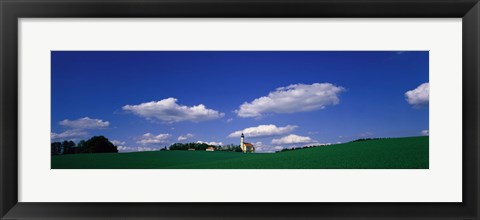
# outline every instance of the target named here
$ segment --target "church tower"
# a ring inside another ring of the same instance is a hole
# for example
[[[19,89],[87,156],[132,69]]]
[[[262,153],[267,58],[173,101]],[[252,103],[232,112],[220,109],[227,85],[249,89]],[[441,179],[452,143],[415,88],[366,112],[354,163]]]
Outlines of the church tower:
[[[244,144],[244,135],[242,132],[241,136],[240,145],[241,150],[245,153],[246,152],[246,148]]]

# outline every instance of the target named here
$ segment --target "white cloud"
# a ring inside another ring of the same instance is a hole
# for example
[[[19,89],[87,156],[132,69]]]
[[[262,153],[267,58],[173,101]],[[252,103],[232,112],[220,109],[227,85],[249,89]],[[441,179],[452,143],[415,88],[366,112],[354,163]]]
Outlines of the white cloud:
[[[323,143],[317,142],[313,142],[311,143],[305,144],[301,146],[298,147],[313,146],[327,146],[332,144],[330,143]]]
[[[255,152],[262,153],[273,153],[281,150],[287,148],[300,148],[314,146],[326,146],[330,145],[330,143],[324,144],[326,143],[320,143],[313,140],[312,139],[313,142],[308,143],[288,144],[288,146],[284,145],[285,146],[275,145],[266,145],[261,143],[263,142],[258,142],[254,144],[255,148]]]
[[[228,123],[232,122],[233,120],[233,118],[229,118],[225,121]]]
[[[264,145],[263,144],[259,146],[254,144],[255,148],[255,152],[260,153],[274,153],[274,152],[282,150],[283,148],[282,146],[278,146]]]
[[[281,150],[287,148],[291,149],[292,148],[299,148],[315,146],[327,146],[332,144],[330,143],[321,143],[311,139],[312,138],[307,137],[303,137],[296,135],[290,135],[283,138],[284,140],[283,142],[279,141],[281,139],[274,139],[276,143],[271,143],[274,145],[266,145],[261,142],[258,142],[254,143],[255,148],[255,152],[262,153],[273,153]],[[283,143],[286,142],[288,143]]]
[[[419,106],[428,105],[429,101],[429,84],[428,82],[422,84],[416,88],[405,93],[406,99],[408,103],[414,106]]]
[[[100,119],[94,119],[87,117],[83,117],[85,118],[81,118],[74,120],[70,120],[66,119],[59,122],[59,125],[69,128],[70,129],[61,133],[57,133],[51,132],[51,140],[74,140],[78,138],[84,137],[88,135],[88,132],[85,130],[96,129],[100,129],[107,128],[111,124],[107,121],[104,121]]]
[[[194,136],[194,135],[189,133],[188,134],[179,136],[177,139],[179,141],[183,141],[188,139],[189,138],[195,137]]]
[[[205,105],[201,104],[190,107],[177,104],[177,99],[173,98],[169,98],[158,101],[155,101],[144,103],[137,105],[126,105],[122,107],[123,110],[131,112],[136,115],[149,119],[156,119],[167,123],[171,123],[183,121],[188,121],[197,122],[222,118],[225,114],[211,109],[207,109]]]
[[[286,113],[303,112],[324,109],[326,106],[339,104],[339,99],[338,94],[346,90],[342,87],[338,87],[329,83],[315,83],[310,85],[302,84],[295,84],[284,87],[277,88],[275,91],[269,93],[268,96],[264,96],[256,99],[249,103],[247,102],[243,103],[236,112],[239,117],[260,117],[264,114],[269,113]]]
[[[428,136],[429,134],[429,130],[422,130],[421,133],[423,135]]]
[[[123,141],[114,140],[109,141],[116,146],[126,145],[125,144],[127,143]]]
[[[198,141],[195,143],[204,143],[208,145],[221,146],[223,146],[223,143],[221,142],[210,142]]]
[[[150,133],[146,133],[141,136],[137,142],[139,144],[145,145],[154,144],[164,144],[169,143],[168,137],[169,138],[172,136],[169,134],[164,134],[154,135]]]
[[[269,125],[260,125],[256,127],[252,127],[246,128],[243,130],[236,131],[228,135],[228,137],[233,138],[238,138],[240,137],[242,133],[247,137],[251,138],[260,137],[266,137],[282,135],[292,131],[298,127],[293,125],[288,125],[284,127],[278,127],[275,125],[271,124]]]
[[[374,135],[374,133],[370,132],[365,132],[360,134],[357,136],[364,137],[369,137]]]
[[[142,146],[135,147],[123,146],[117,146],[118,151],[121,152],[134,152],[151,151],[157,151],[160,149],[158,148]]]
[[[307,143],[291,144],[287,146],[282,147],[290,149],[294,148],[299,149],[297,148],[311,147],[326,146],[333,145],[330,143],[321,143],[314,140],[312,141],[314,142]]]
[[[291,134],[283,137],[279,139],[274,139],[270,142],[273,144],[279,145],[290,144],[303,144],[312,143],[316,141],[314,140],[309,137],[296,135],[295,134]]]
[[[155,151],[159,150],[159,148],[145,147],[137,147],[137,151]]]
[[[57,133],[51,132],[51,140],[72,140],[78,138],[87,136],[89,134],[85,131],[81,130],[68,130],[66,131],[61,133]]]
[[[59,122],[60,125],[71,128],[76,129],[97,129],[106,128],[109,126],[109,122],[98,119],[92,119],[88,117],[84,117],[76,120],[70,120],[66,119],[62,121]]]
[[[152,151],[157,151],[161,149],[159,147],[149,146],[127,146],[125,141],[112,140],[111,142],[116,146],[119,152],[133,152]],[[146,134],[141,138],[148,136],[151,136]],[[157,137],[159,136],[154,136]],[[149,134],[148,132],[147,134]],[[145,140],[144,138],[143,140]]]
[[[120,152],[129,152],[134,151],[132,147],[122,146],[117,146],[117,150]]]

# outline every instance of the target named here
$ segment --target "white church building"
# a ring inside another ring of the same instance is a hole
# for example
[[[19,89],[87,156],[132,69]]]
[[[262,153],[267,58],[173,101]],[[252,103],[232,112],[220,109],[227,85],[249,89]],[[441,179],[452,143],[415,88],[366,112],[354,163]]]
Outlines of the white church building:
[[[245,153],[247,152],[254,153],[255,151],[255,147],[250,143],[244,142],[244,135],[242,132],[240,142],[240,146],[241,150]]]

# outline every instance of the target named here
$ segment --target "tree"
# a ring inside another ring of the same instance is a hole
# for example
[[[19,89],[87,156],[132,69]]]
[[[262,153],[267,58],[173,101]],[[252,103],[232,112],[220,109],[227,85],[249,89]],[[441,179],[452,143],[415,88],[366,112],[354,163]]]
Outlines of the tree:
[[[62,143],[58,142],[54,142],[52,143],[51,144],[51,155],[60,155],[61,153]]]
[[[62,142],[63,155],[64,154],[71,154],[75,153],[75,148],[74,150],[75,144],[73,141],[66,141],[66,140]]]
[[[75,148],[74,152],[75,154],[82,153],[87,153],[87,147],[86,142],[85,140],[81,140],[81,142],[80,140]]]
[[[198,150],[205,150],[209,147],[213,147],[216,149],[214,150],[223,151],[229,151],[242,152],[242,151],[239,145],[233,145],[233,144],[222,146],[218,145],[210,145],[205,143],[199,142],[192,142],[188,143],[175,143],[169,146],[169,150],[187,150],[191,149]]]
[[[82,147],[86,148],[87,147],[86,142],[87,141],[82,140],[78,142],[80,143],[77,144],[77,147]]]
[[[86,152],[91,153],[117,153],[118,151],[117,147],[106,138],[107,137],[101,136],[94,136],[85,142],[86,146]]]

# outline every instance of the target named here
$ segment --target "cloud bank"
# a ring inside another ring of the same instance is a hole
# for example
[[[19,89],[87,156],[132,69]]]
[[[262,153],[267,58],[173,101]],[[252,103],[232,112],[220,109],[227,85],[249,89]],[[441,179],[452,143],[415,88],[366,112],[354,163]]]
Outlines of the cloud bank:
[[[144,145],[159,144],[165,144],[169,143],[169,141],[168,139],[172,136],[169,134],[164,134],[154,135],[150,133],[145,133],[140,137],[136,143]]]
[[[283,137],[279,139],[274,139],[270,142],[273,144],[279,145],[292,144],[304,144],[317,142],[309,137],[296,135],[295,134],[291,134]]]
[[[83,138],[90,134],[88,134],[87,130],[91,130],[108,128],[110,124],[108,121],[104,121],[100,119],[94,119],[87,117],[83,117],[85,118],[80,118],[75,120],[71,120],[67,119],[60,121],[58,124],[67,128],[67,130],[61,133],[57,133],[51,132],[51,141],[73,140],[79,138]]]
[[[108,121],[104,121],[99,119],[92,119],[88,117],[84,117],[76,120],[70,120],[66,119],[59,122],[60,125],[74,129],[97,129],[106,128],[108,127],[110,123]]]
[[[114,140],[109,141],[116,146],[121,146],[126,144],[126,142],[122,141]]]
[[[246,128],[242,130],[236,131],[228,135],[229,138],[238,138],[240,137],[242,133],[247,137],[252,138],[258,137],[258,138],[262,137],[266,137],[282,135],[292,131],[298,127],[293,125],[288,125],[284,127],[278,127],[275,125],[272,124],[268,125],[260,125],[256,127],[252,127]]]
[[[126,105],[122,107],[123,110],[148,119],[156,119],[166,123],[171,123],[184,121],[188,121],[197,122],[218,119],[223,117],[224,113],[211,109],[207,109],[205,105],[201,104],[190,107],[177,104],[177,99],[173,98],[168,98],[159,101],[155,101],[144,103],[137,105]]]
[[[117,148],[119,151],[120,152],[133,152],[150,151],[156,151],[160,149],[158,148],[150,147],[140,146],[136,147],[122,146],[117,146]]]
[[[219,146],[223,146],[223,143],[221,142],[210,142],[198,141],[195,143],[203,143],[209,145]]]
[[[81,130],[68,130],[61,133],[57,133],[51,132],[51,140],[70,140],[87,136],[89,134],[85,131]]]
[[[243,103],[236,112],[238,117],[260,117],[265,114],[270,113],[288,113],[312,111],[323,109],[330,105],[336,105],[340,102],[338,95],[345,90],[343,87],[338,87],[330,83],[315,83],[310,85],[304,84],[295,84],[279,88],[265,96],[258,98],[249,103],[247,102]]]
[[[427,105],[429,104],[429,84],[428,82],[422,84],[416,88],[412,90],[406,92],[405,95],[407,102],[412,105],[417,107]]]
[[[189,133],[188,134],[179,136],[177,139],[179,141],[183,141],[188,139],[194,137],[194,135]]]

